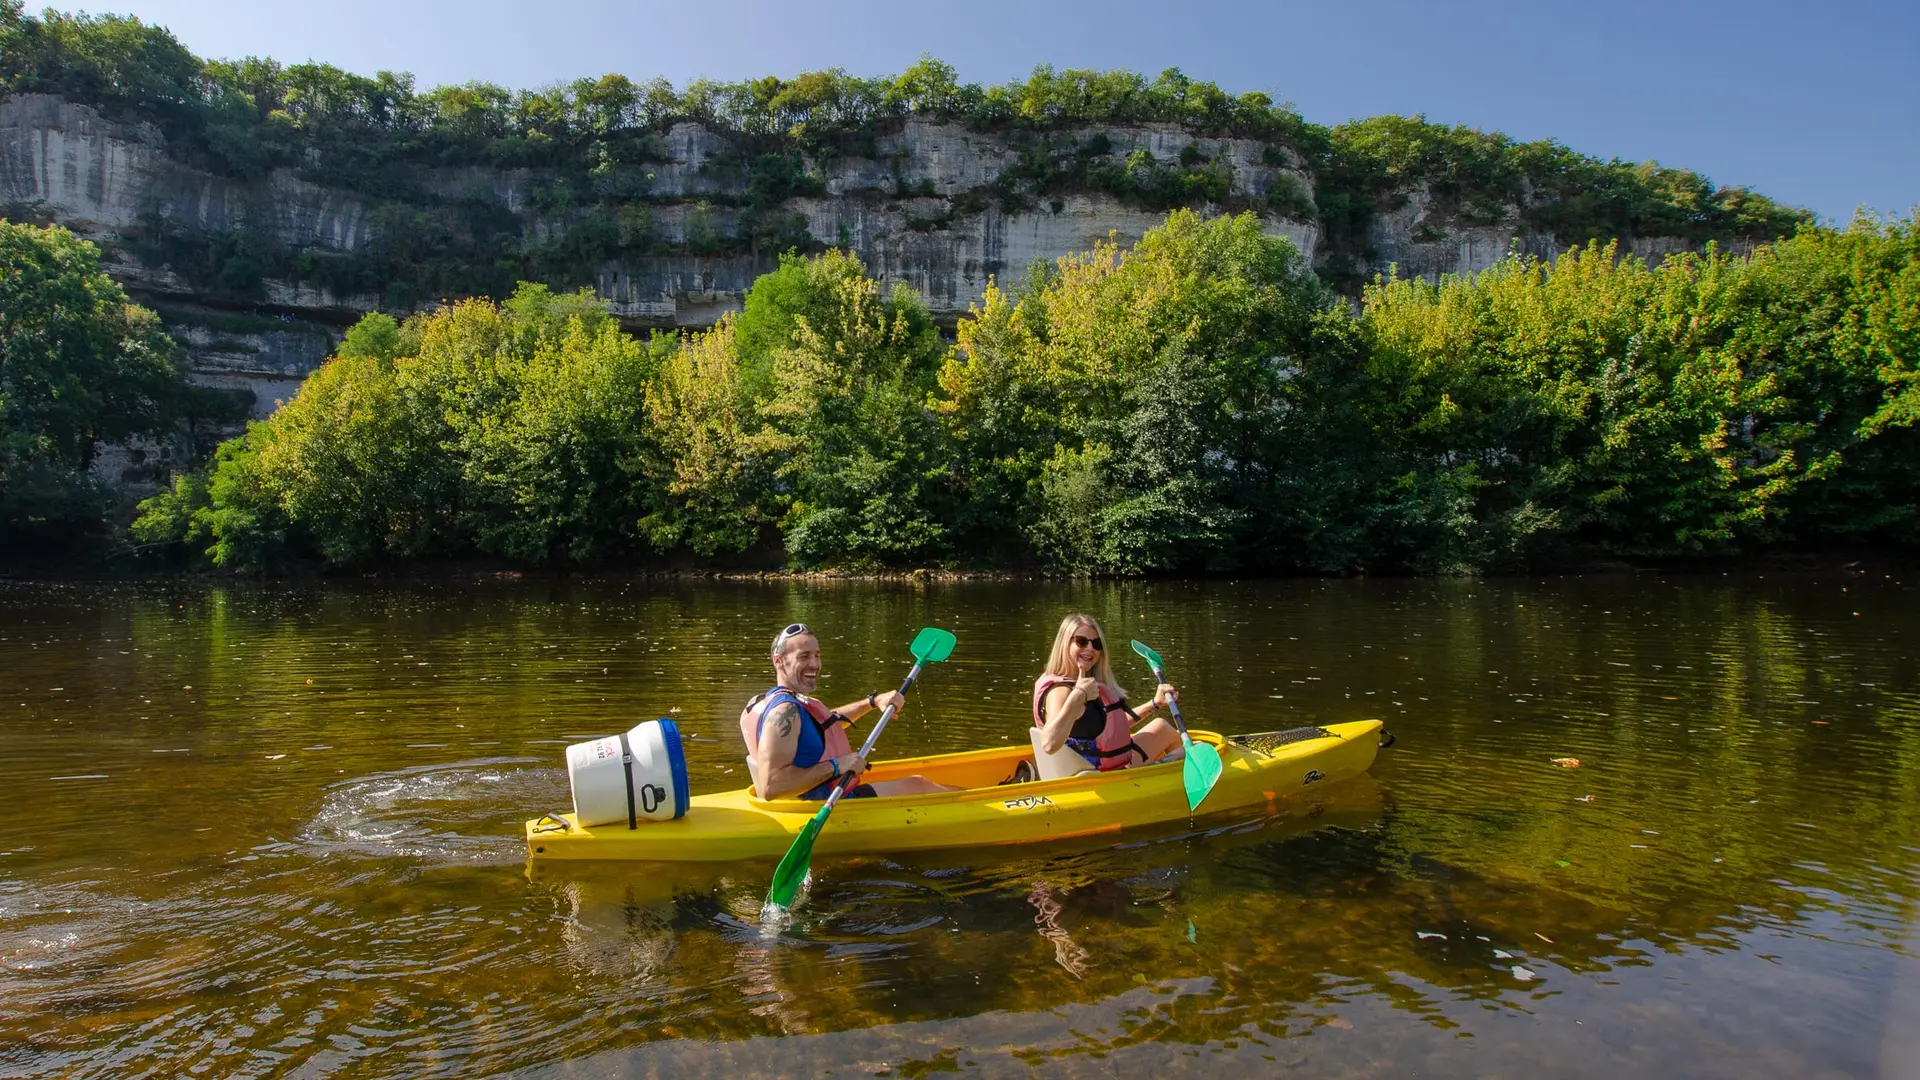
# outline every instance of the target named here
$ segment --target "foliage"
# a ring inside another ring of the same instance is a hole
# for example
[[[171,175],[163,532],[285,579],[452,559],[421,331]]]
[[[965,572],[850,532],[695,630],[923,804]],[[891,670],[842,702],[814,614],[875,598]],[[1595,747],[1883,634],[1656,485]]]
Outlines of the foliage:
[[[54,526],[84,528],[97,522],[108,504],[87,474],[100,444],[138,436],[167,437],[181,421],[221,409],[211,396],[187,386],[175,360],[175,348],[152,312],[130,303],[124,291],[100,269],[98,248],[62,228],[0,223],[0,522],[11,530]]]
[[[646,409],[652,428],[653,451],[643,459],[648,503],[638,526],[653,545],[664,552],[682,548],[704,558],[741,553],[758,543],[780,515],[772,481],[774,463],[757,438],[763,428],[737,348],[737,323],[730,315],[712,329],[695,335],[665,359],[646,393]]]
[[[1475,277],[1376,280],[1355,312],[1252,214],[1208,220],[1182,209],[1128,251],[1110,244],[1033,269],[1014,293],[993,286],[945,346],[916,296],[902,287],[885,293],[852,255],[789,256],[754,286],[744,312],[687,339],[628,340],[593,297],[525,285],[504,305],[472,300],[405,322],[369,315],[285,409],[224,448],[210,471],[147,503],[139,535],[194,543],[229,565],[303,554],[337,565],[482,552],[538,564],[682,553],[727,560],[782,544],[792,566],[1031,565],[1098,573],[1333,571],[1476,572],[1594,557],[1686,558],[1790,545],[1920,542],[1915,421],[1920,414],[1920,250],[1910,221],[1860,220],[1845,232],[1811,228],[1751,254],[1674,255],[1656,267],[1594,243],[1547,261],[1518,255]]]
[[[1422,190],[1430,196],[1428,219],[1473,224],[1517,220],[1518,224],[1548,232],[1569,245],[1634,236],[1674,236],[1693,242],[1744,240],[1766,242],[1792,234],[1812,217],[1743,188],[1717,188],[1706,178],[1690,171],[1583,156],[1549,139],[1521,144],[1504,135],[1431,123],[1424,118],[1387,115],[1335,126],[1319,164],[1318,210],[1334,249],[1353,255],[1364,252],[1366,231],[1376,209]]]
[[[944,346],[917,295],[900,285],[885,297],[852,256],[835,253],[813,262],[827,282],[822,311],[797,316],[791,345],[774,353],[772,397],[761,408],[769,424],[761,443],[783,459],[777,474],[790,484],[793,498],[784,523],[788,549],[798,564],[870,566],[940,555],[945,547],[937,497],[942,475],[933,419],[924,403]]]
[[[398,325],[385,315],[371,314],[350,332],[338,355],[311,375],[291,402],[223,449],[203,480],[187,478],[143,505],[136,536],[199,545],[216,565],[249,565],[278,556],[315,556],[334,565],[479,552],[532,562],[586,562],[636,550],[637,502],[632,478],[646,434],[641,397],[665,346],[626,337],[590,293],[554,295],[543,286],[524,286],[502,305],[470,300]]]
[[[1496,566],[1531,561],[1570,547],[1643,557],[1724,552],[1761,543],[1867,537],[1906,543],[1915,538],[1911,480],[1889,462],[1912,451],[1912,414],[1902,410],[1911,369],[1915,256],[1910,223],[1860,222],[1846,234],[1812,230],[1741,260],[1716,252],[1671,257],[1655,269],[1594,244],[1548,263],[1517,257],[1473,279],[1385,282],[1368,290],[1365,316],[1374,382],[1394,393],[1370,400],[1371,426],[1418,469],[1416,481],[1472,492],[1442,549],[1461,565]]]
[[[940,407],[965,469],[959,486],[997,505],[977,519],[985,534],[962,542],[1005,551],[1005,522],[1025,521],[1034,550],[1058,565],[1115,572],[1235,565],[1250,542],[1265,493],[1257,462],[1262,442],[1285,439],[1289,418],[1286,383],[1319,315],[1333,302],[1287,241],[1265,235],[1253,214],[1205,222],[1190,211],[1178,211],[1129,253],[1110,244],[1059,263],[1059,272],[1016,302],[990,291],[986,308],[960,326],[962,350],[942,371]]]

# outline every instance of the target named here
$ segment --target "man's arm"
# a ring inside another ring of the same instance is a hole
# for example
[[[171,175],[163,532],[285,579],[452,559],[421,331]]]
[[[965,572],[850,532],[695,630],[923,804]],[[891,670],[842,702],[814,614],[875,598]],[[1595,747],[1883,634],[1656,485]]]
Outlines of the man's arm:
[[[799,707],[788,700],[776,706],[765,717],[757,742],[756,765],[765,789],[758,794],[764,799],[787,797],[809,789],[832,778],[833,767],[826,758],[810,767],[797,767],[792,764],[799,738],[799,728],[803,720]]]
[[[896,718],[906,705],[906,697],[897,691],[876,691],[874,698],[874,704],[870,706],[868,700],[864,698],[834,710],[851,721],[876,708],[882,710],[897,702]]]

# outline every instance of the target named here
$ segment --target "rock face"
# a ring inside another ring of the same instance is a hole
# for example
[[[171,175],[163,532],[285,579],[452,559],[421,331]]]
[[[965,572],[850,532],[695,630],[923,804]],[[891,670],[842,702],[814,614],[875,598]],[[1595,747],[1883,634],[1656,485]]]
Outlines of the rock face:
[[[337,256],[362,251],[380,240],[380,207],[367,197],[314,184],[287,170],[248,183],[194,169],[167,155],[163,137],[151,127],[112,122],[86,106],[41,94],[0,99],[0,211],[10,217],[57,221],[107,246],[109,269],[136,295],[160,306],[200,382],[253,390],[256,416],[264,415],[331,351],[340,329],[383,298],[335,294],[308,282],[268,280],[249,298],[211,296],[172,267],[138,255],[136,237],[160,223],[210,232],[245,229],[293,250]],[[989,280],[1015,281],[1032,265],[1112,238],[1125,246],[1165,216],[1099,192],[1007,201],[984,196],[1023,156],[1009,138],[952,124],[909,120],[898,132],[876,136],[871,155],[803,162],[818,195],[789,198],[779,209],[819,245],[852,249],[883,283],[903,282],[919,292],[937,317],[952,321],[980,298]],[[753,280],[772,266],[772,253],[699,254],[698,236],[735,236],[747,194],[735,170],[719,166],[742,157],[729,138],[695,123],[679,123],[659,140],[665,160],[649,167],[642,212],[660,253],[605,261],[590,274],[593,287],[632,325],[700,327],[739,307]],[[1317,222],[1274,207],[1310,207],[1315,177],[1301,162],[1258,141],[1196,137],[1174,125],[1100,126],[1067,134],[1115,163],[1143,150],[1156,162],[1199,161],[1231,181],[1225,203],[1200,206],[1205,214],[1254,207],[1270,234],[1285,237],[1317,264],[1331,257]],[[1522,228],[1518,212],[1491,224],[1455,224],[1434,213],[1426,191],[1411,191],[1378,211],[1357,264],[1364,274],[1396,265],[1402,275],[1428,276],[1485,269],[1517,246],[1547,255],[1564,246],[1552,235]],[[429,170],[421,182],[425,198],[486,204],[519,220],[525,243],[550,240],[567,232],[567,215],[541,216],[541,192],[555,181],[539,170],[455,167]],[[295,329],[220,329],[217,308],[302,320]],[[1630,248],[1652,258],[1690,246],[1673,238],[1639,238]],[[1277,184],[1291,187],[1292,201],[1267,198]]]
[[[212,231],[246,226],[268,230],[286,243],[352,250],[371,236],[367,207],[357,198],[330,191],[281,172],[262,185],[248,185],[184,167],[165,156],[162,137],[150,126],[118,124],[104,119],[93,109],[46,95],[22,94],[0,101],[0,203],[29,207],[95,239],[136,228],[145,216],[154,214]]]

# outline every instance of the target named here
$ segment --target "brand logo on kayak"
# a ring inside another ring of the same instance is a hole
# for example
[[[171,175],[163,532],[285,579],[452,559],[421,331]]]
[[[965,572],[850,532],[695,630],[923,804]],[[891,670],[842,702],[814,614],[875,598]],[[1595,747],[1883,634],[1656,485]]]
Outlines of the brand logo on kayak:
[[[1009,810],[1031,810],[1043,807],[1049,807],[1054,804],[1049,797],[1043,795],[1035,796],[1031,795],[1020,798],[1005,800],[1002,805]]]
[[[1314,783],[1325,779],[1325,775],[1318,770],[1309,770],[1305,775],[1303,782],[1303,786],[1310,785]]]

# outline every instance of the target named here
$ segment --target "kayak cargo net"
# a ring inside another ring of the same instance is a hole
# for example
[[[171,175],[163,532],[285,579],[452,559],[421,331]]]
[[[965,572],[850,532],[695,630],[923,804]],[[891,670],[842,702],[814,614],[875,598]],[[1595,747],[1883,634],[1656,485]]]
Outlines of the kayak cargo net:
[[[1229,736],[1228,742],[1262,754],[1270,754],[1279,748],[1293,743],[1322,738],[1338,738],[1331,732],[1317,726],[1305,726],[1281,731]]]

